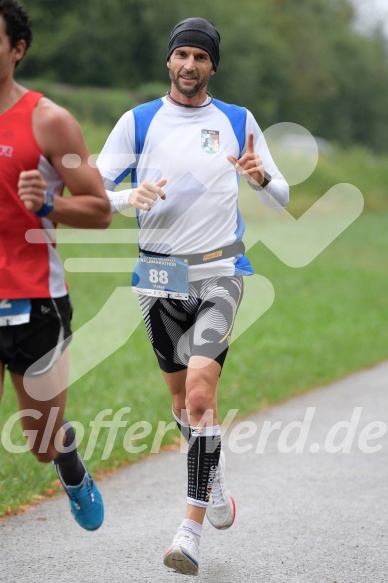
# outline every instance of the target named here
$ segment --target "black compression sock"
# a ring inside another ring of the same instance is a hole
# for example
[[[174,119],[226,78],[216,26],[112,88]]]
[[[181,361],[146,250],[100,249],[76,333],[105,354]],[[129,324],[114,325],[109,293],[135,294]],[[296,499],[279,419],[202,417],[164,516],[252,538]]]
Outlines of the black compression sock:
[[[188,465],[188,498],[200,501],[206,504],[209,500],[211,490],[218,464],[221,450],[221,437],[219,434],[219,428],[211,427],[207,433],[206,428],[191,428],[191,434],[187,461]],[[216,435],[212,434],[213,429],[217,430]]]
[[[54,464],[59,467],[61,476],[65,484],[69,486],[75,486],[81,483],[85,475],[85,468],[77,452],[75,440],[75,433],[73,427],[65,420],[63,420],[63,426],[67,427],[65,433],[65,439],[64,446],[69,449],[69,451],[62,453],[54,460]]]

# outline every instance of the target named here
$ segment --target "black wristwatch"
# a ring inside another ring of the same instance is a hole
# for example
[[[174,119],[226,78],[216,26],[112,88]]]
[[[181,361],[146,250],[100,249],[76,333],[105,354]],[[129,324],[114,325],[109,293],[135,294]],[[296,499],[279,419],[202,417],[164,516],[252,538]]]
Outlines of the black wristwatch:
[[[50,191],[46,190],[45,192],[43,205],[42,206],[39,210],[35,212],[36,215],[40,217],[44,217],[52,211],[54,207],[54,193]]]
[[[270,174],[264,170],[264,180],[262,184],[260,185],[261,187],[262,188],[266,187],[271,181],[272,178]]]

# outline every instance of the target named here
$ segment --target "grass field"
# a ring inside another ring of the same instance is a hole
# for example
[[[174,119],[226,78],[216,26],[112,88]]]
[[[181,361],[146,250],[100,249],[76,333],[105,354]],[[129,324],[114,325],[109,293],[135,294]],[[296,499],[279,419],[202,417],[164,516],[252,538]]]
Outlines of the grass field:
[[[388,211],[385,189],[387,183],[380,160],[364,160],[362,153],[356,152],[351,157],[339,152],[335,163],[323,160],[309,183],[293,188],[290,211],[298,217],[332,185],[340,181],[352,182],[365,193],[366,211],[307,267],[295,269],[284,264],[259,241],[250,248],[248,254],[256,272],[269,280],[274,287],[275,297],[272,307],[258,319],[252,318],[252,325],[233,344],[220,382],[219,399],[221,421],[230,409],[238,409],[238,416],[242,417],[385,359],[387,355],[387,335],[385,323],[388,317],[387,287]],[[113,470],[147,455],[158,436],[163,446],[177,441],[177,431],[170,429],[163,438],[161,422],[171,423],[170,401],[140,317],[140,311],[129,288],[131,275],[128,271],[100,273],[89,272],[68,272],[67,277],[75,310],[73,328],[76,332],[90,322],[115,293],[120,302],[113,302],[111,312],[94,323],[79,351],[73,354],[73,369],[82,372],[86,362],[101,351],[100,362],[70,386],[66,418],[79,421],[85,431],[79,450],[88,457],[88,466],[94,473]],[[2,433],[0,476],[0,515],[8,513],[46,493],[57,491],[53,466],[38,465],[29,453],[11,454],[4,448],[4,425],[16,411],[15,395],[7,379],[0,414],[0,426]],[[90,259],[135,257],[136,245],[123,243],[99,244],[78,243],[58,246],[64,260]],[[260,207],[253,192],[244,188],[242,205],[247,221],[247,235],[260,230]],[[102,428],[93,447],[93,434],[90,423],[104,409],[108,420],[121,411],[124,428],[116,424],[117,436]],[[117,215],[111,229],[135,229],[134,220]],[[25,442],[17,423],[9,434],[13,443],[21,445]],[[97,151],[106,135],[102,129],[92,145],[92,151]],[[374,168],[375,183],[367,181],[370,167]],[[86,128],[87,134],[93,135],[93,128]]]

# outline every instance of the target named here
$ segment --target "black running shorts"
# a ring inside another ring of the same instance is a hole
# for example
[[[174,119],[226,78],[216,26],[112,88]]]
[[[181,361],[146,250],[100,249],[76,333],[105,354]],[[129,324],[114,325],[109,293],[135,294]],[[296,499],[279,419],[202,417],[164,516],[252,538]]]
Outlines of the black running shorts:
[[[140,304],[147,331],[161,369],[168,373],[180,371],[186,369],[190,356],[206,356],[218,362],[222,368],[229,346],[233,325],[243,294],[243,278],[235,276],[228,277],[222,276],[189,283],[189,299],[184,301],[166,298],[155,298],[143,295],[139,295]]]
[[[71,340],[71,328],[72,308],[69,295],[57,298],[32,299],[30,319],[28,323],[16,325],[0,326],[0,361],[4,363],[11,372],[21,375],[35,376],[47,372],[56,362]]]

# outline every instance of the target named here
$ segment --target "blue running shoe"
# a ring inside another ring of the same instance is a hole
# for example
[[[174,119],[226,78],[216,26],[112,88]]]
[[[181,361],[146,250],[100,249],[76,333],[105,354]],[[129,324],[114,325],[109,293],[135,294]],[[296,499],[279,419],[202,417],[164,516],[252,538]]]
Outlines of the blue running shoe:
[[[78,453],[78,455],[85,468],[85,475],[81,483],[76,486],[70,486],[65,484],[61,475],[59,466],[55,465],[59,478],[68,497],[72,514],[79,525],[83,528],[90,531],[96,530],[102,525],[104,518],[104,507],[102,498],[99,491],[81,458]]]

